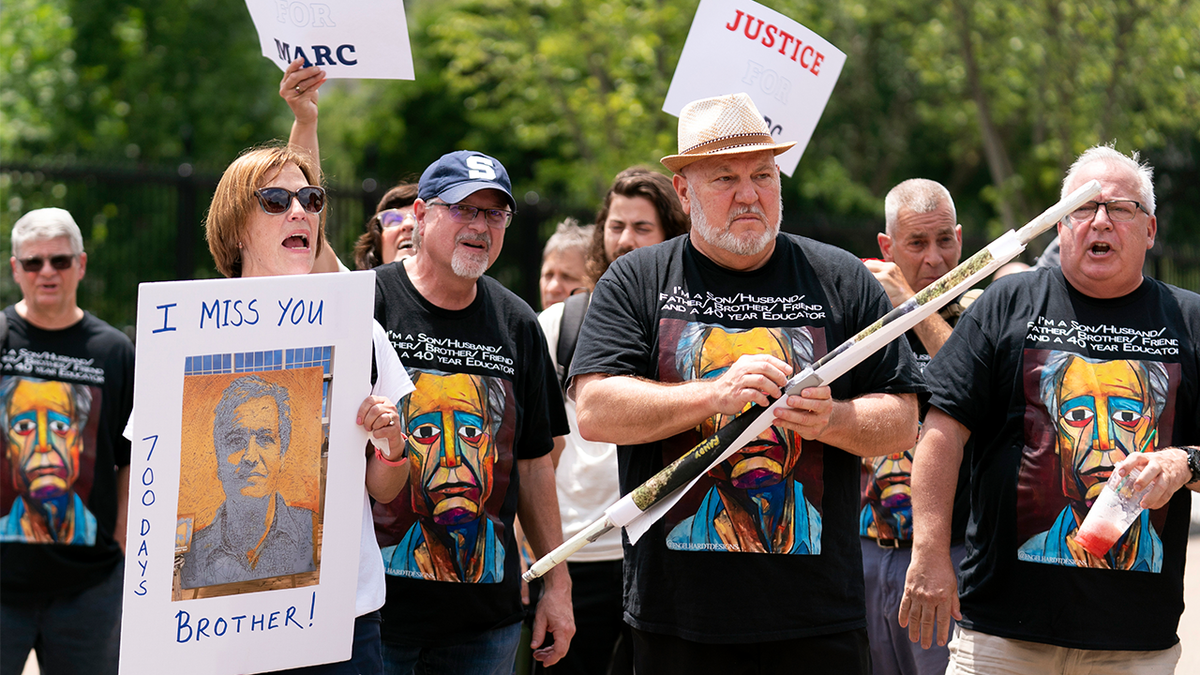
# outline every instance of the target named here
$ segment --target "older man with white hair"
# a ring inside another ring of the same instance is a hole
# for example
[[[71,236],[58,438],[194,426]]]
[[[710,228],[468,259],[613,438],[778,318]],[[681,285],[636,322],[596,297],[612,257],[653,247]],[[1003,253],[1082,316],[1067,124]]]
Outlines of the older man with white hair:
[[[10,470],[0,478],[0,625],[0,673],[20,673],[31,648],[36,650],[41,673],[117,673],[130,445],[121,435],[132,408],[134,349],[127,336],[77,306],[77,290],[88,263],[79,229],[69,212],[58,208],[43,208],[26,213],[13,225],[11,270],[23,298],[0,315],[0,434]]]
[[[753,403],[767,405],[792,375],[892,309],[883,290],[857,258],[839,249],[780,231],[782,208],[780,173],[773,158],[795,144],[774,142],[749,95],[737,94],[692,102],[680,113],[678,154],[662,159],[692,224],[691,234],[617,258],[597,285],[572,368],[582,436],[618,444],[622,493],[627,493]],[[625,552],[626,620],[633,628],[637,672],[791,672],[802,662],[806,672],[867,673],[869,669],[859,543],[856,534],[860,456],[903,451],[915,438],[920,378],[908,346],[901,341],[884,348],[830,386],[805,389],[779,410],[773,427],[707,475],[665,518]]]
[[[1063,195],[1096,178],[1103,191],[1058,224],[1062,268],[1039,269],[998,280],[971,306],[926,371],[932,402],[915,456],[912,480],[915,530],[914,547],[899,618],[914,641],[946,643],[950,617],[957,618],[949,673],[1173,673],[1180,654],[1177,626],[1183,607],[1182,589],[1189,520],[1190,490],[1200,490],[1200,411],[1200,296],[1143,276],[1143,263],[1157,233],[1151,168],[1109,147],[1097,146],[1079,156],[1062,183]],[[1082,521],[1111,476],[1135,470],[1141,471],[1132,485],[1151,488],[1140,503],[1147,510],[1109,546],[1098,546],[1078,537]],[[971,471],[966,557],[957,591],[949,554],[952,504],[960,463]]]

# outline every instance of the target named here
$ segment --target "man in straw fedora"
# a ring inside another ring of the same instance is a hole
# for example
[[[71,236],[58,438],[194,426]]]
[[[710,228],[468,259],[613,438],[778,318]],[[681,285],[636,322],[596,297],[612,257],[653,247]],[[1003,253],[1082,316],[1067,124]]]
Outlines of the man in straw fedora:
[[[787,378],[892,309],[885,292],[858,259],[845,251],[781,231],[781,181],[774,157],[795,145],[775,142],[749,95],[736,94],[696,101],[683,108],[678,126],[679,153],[662,159],[692,225],[690,234],[619,257],[597,284],[572,367],[580,432],[591,440],[617,443],[622,493],[628,492],[746,408],[780,395]],[[856,535],[860,457],[904,451],[917,433],[917,394],[924,389],[909,347],[901,340],[876,353],[831,386],[805,389],[777,413],[775,426],[711,472],[635,545],[625,544],[625,617],[633,629],[636,672],[776,673],[793,671],[800,659],[808,672],[867,673],[869,669],[860,550]]]

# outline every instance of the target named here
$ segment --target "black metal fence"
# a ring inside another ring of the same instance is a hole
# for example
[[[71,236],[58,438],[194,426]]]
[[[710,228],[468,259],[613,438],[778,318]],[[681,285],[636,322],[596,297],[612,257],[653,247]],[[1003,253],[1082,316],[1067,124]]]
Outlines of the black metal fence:
[[[84,166],[34,166],[6,163],[0,165],[0,256],[7,260],[11,255],[11,227],[20,216],[35,208],[55,206],[69,210],[81,228],[88,257],[87,273],[79,289],[78,304],[114,325],[125,328],[135,324],[137,285],[143,282],[214,277],[218,275],[204,239],[203,222],[219,176],[194,172],[188,163],[172,169],[123,168]],[[527,300],[536,304],[541,231],[551,216],[547,205],[522,205],[519,224],[508,231],[505,249],[491,273]],[[327,236],[344,263],[353,268],[353,245],[387,186],[370,179],[357,186],[327,185],[330,198],[326,222]],[[7,272],[0,286],[0,307],[20,300],[20,291]]]
[[[203,220],[219,176],[197,173],[186,163],[172,169],[122,168],[86,166],[36,166],[0,163],[0,257],[9,258],[11,227],[18,217],[35,207],[56,206],[70,210],[82,230],[88,257],[87,274],[79,290],[79,304],[117,327],[128,328],[135,324],[137,285],[142,282],[213,277],[217,275],[203,235]],[[590,215],[558,208],[551,200],[528,193],[513,226],[507,231],[501,257],[489,273],[537,308],[541,246],[557,219],[571,214],[588,223]],[[369,178],[360,185],[327,184],[330,195],[327,235],[344,263],[353,268],[352,246],[387,186]],[[879,224],[867,218],[832,218],[816,215],[786,229],[838,245],[866,258],[878,255],[875,237]],[[1200,290],[1200,249],[1194,245],[1165,247],[1158,244],[1147,259],[1147,272],[1156,278],[1193,290]],[[20,300],[20,292],[8,273],[0,276],[0,307]],[[970,238],[963,247],[970,253],[987,243],[981,238]]]

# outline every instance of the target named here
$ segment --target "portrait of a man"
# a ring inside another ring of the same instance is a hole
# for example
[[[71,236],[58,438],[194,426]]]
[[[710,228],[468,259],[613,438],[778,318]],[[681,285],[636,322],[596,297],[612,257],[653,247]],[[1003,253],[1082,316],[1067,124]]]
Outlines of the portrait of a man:
[[[211,523],[195,532],[180,571],[181,587],[191,588],[253,580],[312,571],[316,569],[313,546],[314,513],[310,510],[289,505],[280,493],[283,464],[291,442],[292,414],[288,390],[255,374],[234,379],[224,390],[215,408],[212,430],[212,441],[216,456],[217,477],[225,500],[217,509]]]
[[[475,583],[496,583],[503,580],[505,551],[494,522],[485,508],[494,488],[494,469],[498,458],[497,433],[503,419],[506,396],[501,380],[477,375],[418,371],[412,376],[416,389],[400,405],[404,432],[408,435],[407,454],[411,461],[411,505],[417,520],[396,546],[382,549],[389,574],[429,580]]]
[[[897,539],[912,540],[913,532],[911,489],[909,483],[913,460],[912,449],[899,453],[862,459],[868,475],[864,499],[867,503],[860,512],[860,534],[880,539]]]
[[[0,427],[3,431],[10,484],[16,496],[7,514],[0,518],[0,541],[32,543],[94,545],[96,538],[97,521],[74,488],[80,476],[81,458],[85,447],[83,434],[92,408],[92,391],[88,386],[16,376],[0,380]]]
[[[1150,361],[1093,359],[1066,352],[1051,352],[1041,370],[1039,391],[1054,427],[1055,449],[1061,470],[1061,490],[1069,502],[1049,529],[1030,538],[1018,549],[1021,559],[1067,564],[1072,560],[1075,566],[1159,572],[1162,564],[1162,542],[1150,521],[1150,512],[1145,511],[1115,546],[1103,557],[1094,556],[1075,543],[1074,536],[1117,463],[1132,453],[1156,451],[1157,425],[1166,404],[1169,384],[1167,369],[1161,363]]]
[[[683,550],[708,550],[794,554],[819,554],[822,518],[816,508],[804,497],[804,486],[792,476],[801,454],[801,439],[797,434],[772,426],[742,450],[708,472],[716,484],[708,491],[695,514],[682,520],[671,531],[667,541],[669,548]],[[798,371],[813,362],[813,339],[807,328],[776,328],[730,329],[715,325],[688,323],[680,337],[675,355],[677,371],[684,380],[719,378],[742,355],[766,354],[779,358]],[[717,414],[700,424],[700,437],[709,437],[735,417]]]

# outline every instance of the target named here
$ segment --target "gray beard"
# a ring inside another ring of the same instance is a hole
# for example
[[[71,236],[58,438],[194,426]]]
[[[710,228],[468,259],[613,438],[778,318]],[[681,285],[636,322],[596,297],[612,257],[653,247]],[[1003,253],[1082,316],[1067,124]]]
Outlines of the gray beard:
[[[693,230],[708,244],[738,256],[751,256],[759,254],[766,249],[779,233],[782,219],[783,207],[782,192],[779,199],[779,219],[766,230],[760,234],[747,233],[739,236],[730,231],[727,224],[724,229],[719,229],[710,223],[691,184],[687,187],[689,199],[694,206],[690,215]],[[730,213],[731,219],[748,212],[766,216],[758,206],[736,210]]]
[[[451,260],[451,270],[459,277],[469,279],[477,279],[483,276],[489,265],[489,258],[488,253],[492,244],[490,233],[484,232],[480,238],[462,233],[456,237],[456,243],[465,240],[478,241],[482,239],[487,244],[487,249],[477,252],[456,249]]]
[[[480,260],[476,255],[460,251],[455,253],[451,260],[451,270],[459,277],[470,279],[477,279],[484,275],[488,267],[488,260],[485,254]]]

